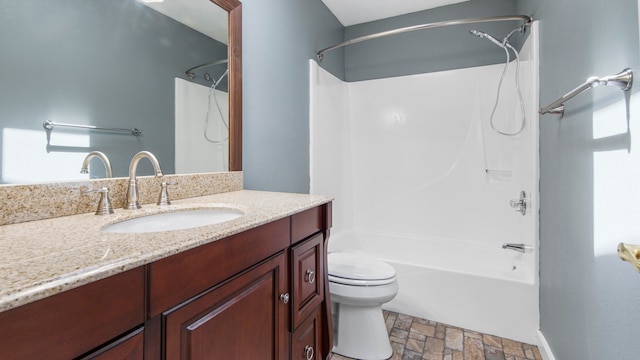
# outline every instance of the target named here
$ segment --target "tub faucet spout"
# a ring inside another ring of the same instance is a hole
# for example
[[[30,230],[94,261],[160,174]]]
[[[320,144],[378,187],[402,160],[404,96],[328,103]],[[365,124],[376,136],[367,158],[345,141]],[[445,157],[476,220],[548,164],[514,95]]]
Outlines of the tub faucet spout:
[[[526,248],[525,244],[518,244],[510,243],[506,243],[502,245],[502,247],[503,249],[516,251],[524,253],[526,249]]]
[[[139,201],[138,196],[136,174],[137,167],[140,160],[145,157],[149,159],[154,168],[156,178],[164,175],[163,174],[158,161],[154,155],[150,152],[146,151],[140,151],[132,158],[129,169],[129,184],[127,194],[127,201],[124,208],[127,209],[138,209],[141,207]]]

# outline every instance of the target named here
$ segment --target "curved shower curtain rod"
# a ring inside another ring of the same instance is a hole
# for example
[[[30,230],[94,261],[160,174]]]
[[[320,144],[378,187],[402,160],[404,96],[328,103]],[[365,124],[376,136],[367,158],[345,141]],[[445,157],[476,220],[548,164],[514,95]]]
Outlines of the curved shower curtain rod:
[[[396,29],[368,35],[349,40],[318,51],[317,56],[318,60],[323,61],[324,53],[339,48],[364,41],[388,36],[413,31],[448,26],[457,25],[479,23],[501,21],[512,21],[519,20],[524,21],[523,26],[530,26],[533,20],[530,16],[522,15],[513,15],[509,16],[478,17],[444,21],[418,25]]]
[[[219,60],[197,66],[190,69],[186,71],[186,75],[191,79],[192,79],[196,76],[195,75],[194,71],[207,67],[221,64],[228,63],[228,59],[221,59],[223,60]]]

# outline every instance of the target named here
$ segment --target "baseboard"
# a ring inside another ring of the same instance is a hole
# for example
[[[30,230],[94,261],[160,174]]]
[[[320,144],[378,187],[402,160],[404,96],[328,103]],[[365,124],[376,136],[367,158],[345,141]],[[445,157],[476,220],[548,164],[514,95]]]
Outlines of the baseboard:
[[[544,335],[539,328],[537,332],[538,336],[538,347],[542,356],[543,360],[556,360]]]

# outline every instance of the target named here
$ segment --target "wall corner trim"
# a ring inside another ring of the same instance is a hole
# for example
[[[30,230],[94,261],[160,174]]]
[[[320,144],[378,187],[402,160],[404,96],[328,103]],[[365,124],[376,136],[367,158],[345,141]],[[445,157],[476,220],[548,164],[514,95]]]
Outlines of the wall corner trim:
[[[550,348],[550,347],[544,335],[540,329],[539,328],[537,332],[538,336],[538,345],[541,355],[544,360],[556,360],[556,359]]]

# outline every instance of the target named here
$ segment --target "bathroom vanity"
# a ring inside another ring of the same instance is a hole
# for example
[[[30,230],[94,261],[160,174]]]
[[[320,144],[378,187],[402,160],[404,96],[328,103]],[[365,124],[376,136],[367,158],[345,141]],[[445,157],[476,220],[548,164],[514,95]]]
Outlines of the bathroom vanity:
[[[225,193],[175,201],[168,211],[217,206],[233,207],[244,212],[244,216],[223,223],[183,230],[134,234],[114,234],[101,232],[103,227],[115,221],[158,211],[155,205],[146,205],[140,210],[117,210],[113,217],[84,214],[3,226],[0,230],[0,248],[4,253],[3,288],[0,298],[0,358],[23,359],[43,358],[52,359],[88,358],[95,359],[326,359],[332,346],[332,329],[326,268],[326,244],[331,226],[331,199],[323,196],[243,191]],[[21,240],[28,249],[10,253]],[[29,266],[41,266],[39,271]]]

